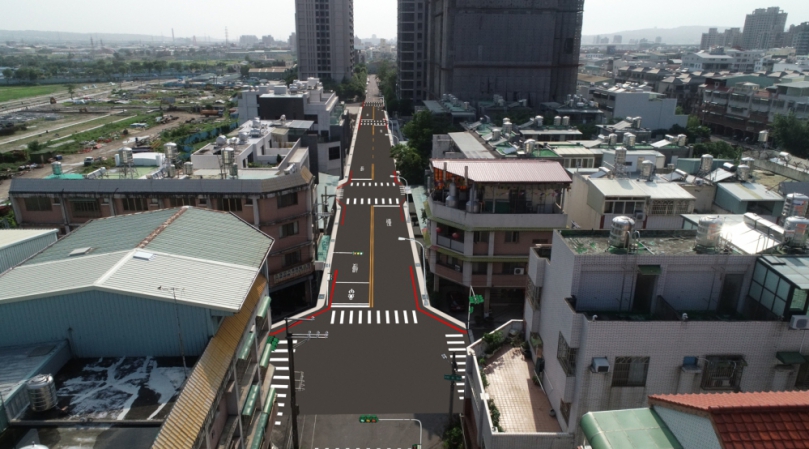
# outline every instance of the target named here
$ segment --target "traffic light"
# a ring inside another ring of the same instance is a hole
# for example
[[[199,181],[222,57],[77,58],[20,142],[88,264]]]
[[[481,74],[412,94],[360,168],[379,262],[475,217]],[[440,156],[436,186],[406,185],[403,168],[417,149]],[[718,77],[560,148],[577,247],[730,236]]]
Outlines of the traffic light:
[[[421,444],[413,444],[412,447],[412,449],[421,449]]]
[[[359,256],[363,255],[363,252],[360,252],[357,251],[353,252],[353,255],[359,255]]]
[[[361,415],[359,419],[360,424],[361,423],[377,423],[378,419],[376,415]]]

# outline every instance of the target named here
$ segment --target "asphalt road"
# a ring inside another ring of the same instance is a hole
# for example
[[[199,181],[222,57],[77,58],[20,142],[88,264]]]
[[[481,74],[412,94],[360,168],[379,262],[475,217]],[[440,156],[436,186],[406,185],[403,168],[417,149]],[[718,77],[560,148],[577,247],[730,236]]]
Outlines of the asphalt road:
[[[328,332],[328,339],[311,339],[295,349],[295,371],[302,372],[303,380],[297,399],[302,420],[312,421],[315,415],[340,415],[353,422],[362,414],[375,414],[382,418],[389,416],[448,413],[451,395],[455,414],[461,410],[463,385],[444,380],[444,375],[453,373],[453,367],[441,355],[458,354],[457,374],[465,375],[464,348],[468,343],[463,329],[454,326],[420,306],[415,274],[420,268],[414,260],[410,242],[397,240],[408,235],[403,189],[394,175],[394,162],[390,157],[390,142],[381,99],[369,96],[362,109],[356,144],[350,169],[350,182],[344,185],[338,197],[342,205],[331,272],[331,301],[324,309],[314,312],[315,321],[302,322],[290,329],[295,334]],[[279,425],[290,412],[289,395],[289,352],[284,339],[285,331],[274,332],[283,341],[270,360],[278,368],[272,382],[279,393],[279,416],[275,418]],[[366,447],[353,432],[329,440],[332,447]],[[369,92],[377,92],[374,79],[369,84]],[[322,435],[312,434],[307,437],[319,442]],[[299,343],[306,338],[297,337]]]

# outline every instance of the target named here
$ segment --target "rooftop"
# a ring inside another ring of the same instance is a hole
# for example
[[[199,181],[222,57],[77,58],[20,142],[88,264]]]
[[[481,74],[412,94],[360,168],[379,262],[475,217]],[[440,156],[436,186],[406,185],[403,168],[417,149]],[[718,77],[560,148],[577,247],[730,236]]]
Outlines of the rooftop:
[[[633,254],[638,256],[661,255],[693,255],[700,254],[695,250],[696,236],[696,230],[641,230],[636,250]],[[617,254],[625,255],[628,251],[611,249],[609,242],[610,230],[557,230],[570,249],[579,255],[598,255],[609,256]],[[735,251],[728,254],[739,254]]]
[[[582,431],[592,449],[632,449],[636,448],[659,449],[682,449],[682,447],[663,420],[652,409],[646,408],[634,409],[596,412],[591,412],[584,415],[581,420]]]
[[[771,189],[761,184],[746,182],[728,182],[726,183],[718,183],[717,186],[718,191],[725,191],[739,201],[750,201],[754,202],[771,201],[784,201],[784,198],[773,189]]]
[[[179,303],[231,312],[238,312],[274,240],[230,213],[187,207],[92,220],[25,262],[0,276],[0,302],[12,302],[84,291],[97,290],[164,301],[173,301],[172,292],[158,289],[159,285],[175,285],[177,279],[182,278],[186,287],[176,298]],[[56,271],[61,276],[51,276]]]
[[[0,231],[0,250],[44,235],[58,232],[58,229],[4,229]]]
[[[537,160],[473,160],[433,159],[430,164],[434,170],[443,170],[445,164],[448,172],[455,176],[464,177],[468,169],[468,176],[470,181],[485,183],[495,183],[499,182],[514,183],[568,183],[572,182],[569,174],[558,162]]]
[[[676,200],[695,200],[694,196],[677,184],[673,183],[644,181],[636,179],[616,179],[590,178],[589,182],[603,197],[646,197],[651,199]]]
[[[458,148],[467,158],[474,159],[494,159],[495,157],[484,145],[479,142],[475,136],[468,132],[457,132],[453,133],[449,133],[449,136]]]

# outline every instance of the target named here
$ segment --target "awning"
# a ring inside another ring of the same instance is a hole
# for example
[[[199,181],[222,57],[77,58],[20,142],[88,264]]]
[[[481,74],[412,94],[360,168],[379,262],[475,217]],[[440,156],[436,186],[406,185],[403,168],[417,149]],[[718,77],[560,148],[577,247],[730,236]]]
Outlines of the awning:
[[[792,351],[784,351],[782,352],[776,352],[776,358],[783,364],[790,365],[799,364],[803,364],[807,362],[806,358],[798,352]]]
[[[255,342],[256,337],[254,332],[250,332],[247,338],[239,349],[238,356],[239,360],[246,360],[250,353],[250,351],[253,347]]]
[[[269,414],[271,413],[276,397],[276,390],[275,388],[271,388],[265,401],[265,405],[263,409],[263,412]]]
[[[661,267],[658,265],[639,265],[638,267],[640,274],[645,275],[660,275],[662,272]]]
[[[250,445],[250,449],[259,449],[264,441],[264,434],[268,420],[269,414],[261,412],[259,420],[256,424],[256,428]]]
[[[271,301],[270,296],[265,296],[261,298],[257,307],[257,317],[261,318],[265,317],[270,305]]]
[[[266,368],[269,364],[269,360],[272,354],[272,345],[268,343],[267,343],[262,353],[260,358],[259,363],[261,367]]]
[[[259,385],[251,385],[248,395],[242,410],[242,416],[251,416],[255,410],[255,406],[258,396],[260,388]]]

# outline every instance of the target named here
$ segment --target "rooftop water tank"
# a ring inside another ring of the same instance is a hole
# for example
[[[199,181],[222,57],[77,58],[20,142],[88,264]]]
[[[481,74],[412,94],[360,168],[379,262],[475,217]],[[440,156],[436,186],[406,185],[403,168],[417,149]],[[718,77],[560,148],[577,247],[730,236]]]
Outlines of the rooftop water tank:
[[[56,161],[51,163],[53,176],[54,175],[61,175],[62,173],[62,163],[58,161]]]
[[[215,144],[217,146],[221,146],[219,147],[226,145],[227,141],[227,137],[223,135],[219,135],[216,139]]]
[[[616,248],[628,248],[631,243],[632,233],[635,223],[634,219],[624,216],[613,217],[609,240],[610,246]]]
[[[717,216],[700,217],[698,228],[696,242],[698,248],[712,250],[718,246],[720,235],[721,237],[721,229],[723,222],[721,218]]]
[[[559,116],[555,116],[554,119],[554,123],[553,121],[554,126],[561,126],[562,118]]]
[[[634,134],[630,133],[625,133],[623,137],[623,144],[629,147],[634,147],[636,142],[636,137]]]
[[[642,119],[643,118],[639,116],[632,118],[632,127],[635,129],[641,129]]]
[[[712,171],[714,157],[709,154],[702,154],[700,161],[700,172],[708,173]]]
[[[761,131],[759,133],[758,141],[762,143],[767,142],[768,140],[769,132],[765,130]]]
[[[183,165],[183,171],[186,176],[192,176],[193,174],[193,163],[189,161],[190,162],[185,162]]]
[[[529,139],[524,142],[525,147],[525,151],[528,153],[532,153],[534,150],[536,143],[537,142],[533,139]]]
[[[626,165],[626,158],[627,150],[623,148],[616,148],[615,153],[614,168],[623,167]]]
[[[134,161],[132,149],[127,147],[122,147],[124,148],[119,149],[119,155],[120,161],[122,165],[128,165],[133,163]]]
[[[493,128],[492,131],[492,140],[499,140],[501,137],[501,129],[499,128]]]
[[[570,118],[569,116],[565,116],[563,117],[562,118],[562,126],[569,126],[570,124]]]
[[[807,210],[807,205],[809,205],[809,197],[799,193],[793,193],[786,195],[786,201],[782,212],[782,216],[787,217],[792,217],[796,216],[805,217]]]
[[[787,245],[792,248],[805,248],[807,241],[807,231],[809,228],[809,219],[798,216],[788,217],[785,222],[784,229],[784,240]]]
[[[686,145],[687,141],[687,136],[684,134],[679,134],[677,137],[677,146],[682,147],[683,147]]]
[[[164,150],[166,159],[169,161],[173,160],[176,157],[177,153],[177,146],[175,143],[169,142],[165,144],[164,145]]]
[[[540,115],[539,115],[535,117],[535,123],[538,127],[542,127],[544,124],[544,117]]]
[[[652,176],[655,165],[652,161],[644,160],[641,165],[641,178],[645,180],[650,180]]]
[[[238,134],[238,136],[240,143],[246,143],[249,137],[249,133],[245,131],[240,131]]]
[[[252,120],[252,128],[260,128],[261,126],[261,121],[259,117],[257,117]]]
[[[49,410],[55,407],[58,403],[54,380],[51,375],[41,374],[33,377],[25,383],[31,410],[35,412],[41,412]]]
[[[611,146],[613,146],[617,144],[617,141],[618,135],[613,133],[614,134],[609,134],[608,139],[608,144]]]
[[[222,151],[222,161],[224,165],[229,165],[233,164],[234,160],[234,152],[233,148],[227,147],[229,148],[224,148]]]
[[[745,165],[738,165],[737,168],[736,174],[739,180],[743,182],[747,182],[749,179],[750,174],[750,170],[749,166]]]

